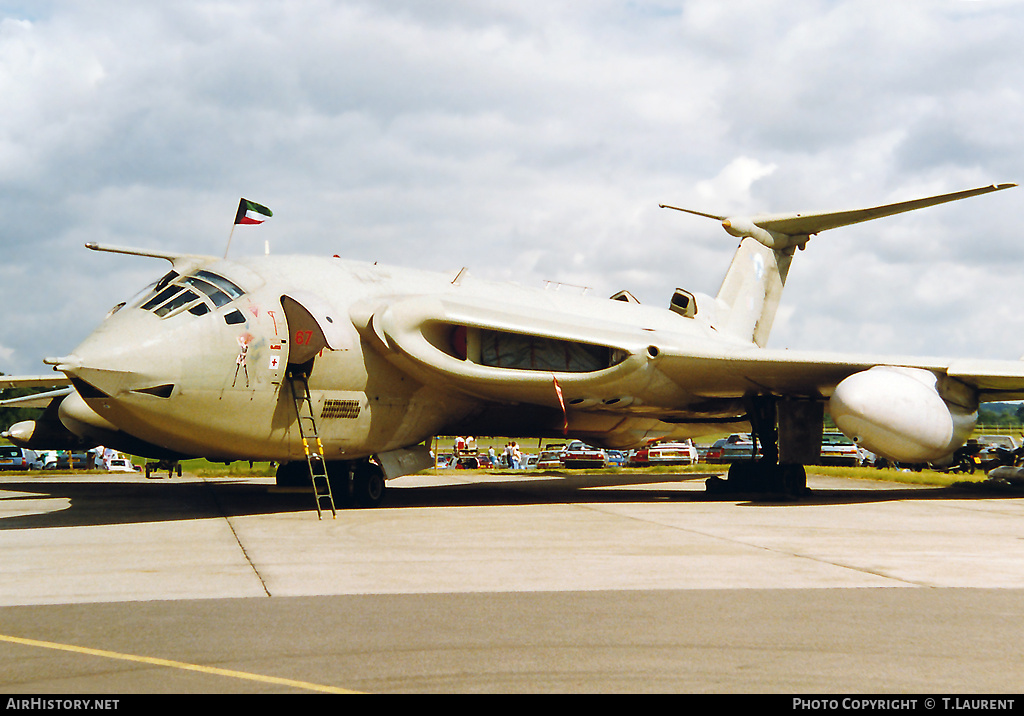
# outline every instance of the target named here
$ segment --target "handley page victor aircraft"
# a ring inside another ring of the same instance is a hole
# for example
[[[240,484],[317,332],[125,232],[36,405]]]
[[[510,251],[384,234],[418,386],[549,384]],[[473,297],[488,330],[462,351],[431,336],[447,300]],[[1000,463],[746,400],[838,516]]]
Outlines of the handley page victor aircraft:
[[[88,244],[94,250],[166,259],[173,268],[134,298],[115,307],[92,335],[67,356],[46,359],[61,375],[0,379],[0,386],[66,386],[20,402],[47,406],[40,420],[14,424],[5,436],[25,448],[98,444],[166,461],[195,455],[215,460],[271,460],[280,462],[278,481],[312,478],[318,502],[331,491],[366,506],[380,502],[386,480],[431,465],[427,441],[434,434],[466,434],[522,437],[573,436],[616,449],[638,446],[651,439],[752,428],[761,446],[761,460],[732,466],[727,481],[709,481],[709,488],[804,490],[804,465],[818,459],[825,405],[839,429],[869,450],[900,462],[942,462],[967,440],[976,422],[979,400],[1024,399],[1024,362],[890,357],[765,349],[794,252],[820,231],[1009,188],[1002,184],[879,207],[844,212],[730,217],[691,212],[716,219],[741,242],[716,297],[676,289],[667,309],[642,305],[626,291],[605,299],[478,280],[464,271],[443,274],[329,258],[265,255],[235,260]]]

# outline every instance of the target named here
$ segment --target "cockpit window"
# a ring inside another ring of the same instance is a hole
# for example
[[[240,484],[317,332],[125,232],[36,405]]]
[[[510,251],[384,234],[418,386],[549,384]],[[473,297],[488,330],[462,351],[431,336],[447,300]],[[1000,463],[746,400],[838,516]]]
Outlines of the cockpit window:
[[[171,300],[161,306],[154,311],[156,315],[162,317],[175,310],[191,303],[198,298],[197,294],[189,290],[180,293]]]
[[[238,298],[244,295],[244,291],[232,282],[225,278],[211,272],[204,270],[200,270],[195,274],[199,277],[207,280],[212,283],[225,292],[232,298]]]
[[[199,316],[226,305],[245,294],[241,288],[226,278],[207,270],[199,270],[183,277],[173,271],[169,272],[152,287],[153,296],[140,306],[141,310],[152,310],[157,316],[164,317],[174,314],[187,307],[190,314]]]
[[[153,291],[158,292],[179,275],[175,270],[171,270],[160,279],[155,285]]]
[[[230,296],[212,284],[192,276],[186,276],[182,282],[197,289],[209,297],[215,306],[218,307],[225,305],[232,300]]]
[[[142,310],[150,310],[166,301],[174,295],[182,290],[182,286],[172,286],[160,292],[153,298],[141,306]]]

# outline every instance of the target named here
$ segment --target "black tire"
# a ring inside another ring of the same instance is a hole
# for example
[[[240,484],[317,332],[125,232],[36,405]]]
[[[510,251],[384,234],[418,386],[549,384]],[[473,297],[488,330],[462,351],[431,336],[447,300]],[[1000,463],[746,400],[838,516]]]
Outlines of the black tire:
[[[294,461],[280,464],[276,471],[276,484],[280,487],[309,487],[311,483],[309,468],[307,463],[304,461]]]
[[[352,499],[357,506],[366,508],[378,506],[383,500],[386,488],[386,484],[383,472],[377,464],[367,462],[357,467],[353,478],[352,491]]]

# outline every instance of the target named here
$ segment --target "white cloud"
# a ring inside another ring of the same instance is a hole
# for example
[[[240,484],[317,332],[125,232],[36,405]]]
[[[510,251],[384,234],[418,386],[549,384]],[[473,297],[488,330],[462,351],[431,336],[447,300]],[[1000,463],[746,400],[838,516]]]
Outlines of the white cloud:
[[[709,203],[729,204],[742,207],[749,205],[751,187],[757,181],[774,173],[777,168],[776,164],[765,164],[747,157],[737,157],[712,179],[698,182],[696,186],[697,192],[701,199]]]
[[[238,251],[287,250],[446,268],[466,265],[474,274],[538,284],[543,278],[583,284],[607,294],[625,287],[645,301],[664,306],[675,285],[714,293],[735,245],[714,222],[657,210],[661,202],[718,212],[853,208],[1021,177],[1024,6],[1008,2],[815,0],[522,2],[208,2],[142,3],[102,0],[85,4],[55,0],[0,12],[0,209],[5,266],[20,267],[0,288],[5,305],[18,305],[10,354],[0,354],[0,371],[37,372],[39,356],[68,352],[110,308],[163,268],[145,260],[96,255],[79,248],[87,240],[218,253],[240,194],[262,202],[276,211],[257,239],[236,239]],[[1024,344],[993,345],[977,316],[991,291],[1012,291],[1022,253],[1015,230],[1019,201],[1008,193],[824,234],[796,258],[773,346],[1017,357]],[[1024,335],[1024,320],[1009,313],[1005,335]],[[955,286],[946,299],[929,282]]]

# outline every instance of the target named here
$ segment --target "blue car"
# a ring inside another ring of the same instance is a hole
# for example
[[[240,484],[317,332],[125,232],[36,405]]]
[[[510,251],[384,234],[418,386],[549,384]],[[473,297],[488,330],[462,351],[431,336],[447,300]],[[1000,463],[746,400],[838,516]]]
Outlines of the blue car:
[[[615,450],[606,450],[607,460],[608,467],[621,467],[626,466],[627,460],[625,453]]]

